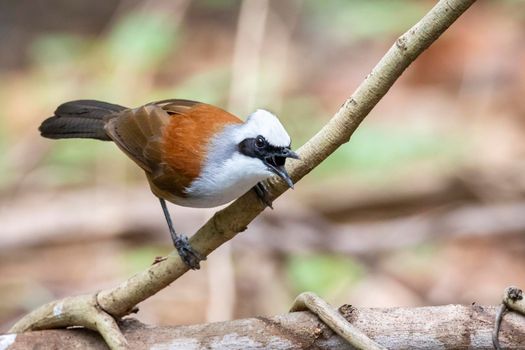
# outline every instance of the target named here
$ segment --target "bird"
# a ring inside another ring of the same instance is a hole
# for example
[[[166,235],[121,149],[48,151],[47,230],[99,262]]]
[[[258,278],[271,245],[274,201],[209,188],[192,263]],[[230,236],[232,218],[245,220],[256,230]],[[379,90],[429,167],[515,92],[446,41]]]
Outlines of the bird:
[[[287,158],[300,159],[297,153],[291,149],[291,138],[276,115],[264,109],[258,109],[247,117],[244,122],[233,114],[211,104],[183,99],[167,99],[146,104],[136,108],[128,108],[120,105],[94,100],[77,100],[64,103],[58,106],[53,115],[42,122],[39,128],[42,137],[53,139],[84,138],[113,142],[145,172],[151,191],[159,200],[174,245],[183,262],[191,269],[199,269],[201,260],[206,259],[192,248],[187,237],[176,232],[165,201],[182,206],[198,208],[210,208],[229,203],[252,189],[266,206],[273,207],[264,180],[274,175],[280,177],[291,189],[295,186],[284,166]]]

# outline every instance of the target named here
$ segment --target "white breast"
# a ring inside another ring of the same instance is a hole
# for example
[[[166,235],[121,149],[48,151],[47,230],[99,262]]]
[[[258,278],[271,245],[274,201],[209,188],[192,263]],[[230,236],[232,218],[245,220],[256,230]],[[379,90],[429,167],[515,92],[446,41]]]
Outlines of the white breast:
[[[218,206],[229,202],[239,197],[248,191],[259,182],[267,178],[272,175],[259,159],[248,157],[236,152],[233,156],[222,162],[211,162],[205,165],[200,177],[193,181],[186,190],[187,197],[178,199],[176,204],[185,206],[205,208]]]

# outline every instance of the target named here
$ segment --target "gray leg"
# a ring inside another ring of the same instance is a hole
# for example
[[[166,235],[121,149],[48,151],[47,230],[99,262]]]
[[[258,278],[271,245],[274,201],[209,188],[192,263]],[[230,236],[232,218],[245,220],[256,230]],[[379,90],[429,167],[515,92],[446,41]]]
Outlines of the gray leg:
[[[172,221],[164,199],[159,198],[163,212],[167,222],[172,240],[174,245],[178,252],[183,262],[191,269],[200,269],[200,261],[206,259],[206,257],[203,257],[192,248],[190,244],[187,236],[181,235],[176,233],[173,227]]]

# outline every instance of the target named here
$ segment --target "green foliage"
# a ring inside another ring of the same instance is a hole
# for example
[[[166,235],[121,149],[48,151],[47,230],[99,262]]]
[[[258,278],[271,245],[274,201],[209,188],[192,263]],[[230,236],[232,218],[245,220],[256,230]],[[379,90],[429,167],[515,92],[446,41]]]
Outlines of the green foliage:
[[[229,85],[229,81],[231,74],[230,70],[225,67],[220,67],[218,68],[206,70],[201,73],[192,75],[190,78],[178,85],[176,89],[169,92],[171,96],[175,96],[178,98],[185,98],[218,105],[222,105],[227,96]]]
[[[316,169],[317,176],[326,176],[351,171],[353,176],[363,176],[367,177],[376,175],[381,178],[387,179],[391,171],[412,165],[420,161],[431,160],[438,164],[440,159],[444,162],[453,162],[462,156],[464,141],[457,139],[452,135],[437,134],[430,128],[419,128],[413,125],[392,126],[384,125],[362,125],[352,137],[350,142],[339,149]]]
[[[313,19],[313,25],[324,32],[328,31],[332,37],[347,41],[350,33],[354,40],[371,39],[385,34],[396,33],[406,30],[409,23],[413,23],[421,17],[429,7],[429,2],[406,0],[377,0],[371,1],[349,0],[333,0],[327,1],[307,0],[305,3],[307,10]]]
[[[9,134],[6,123],[7,119],[6,111],[2,108],[0,108],[0,190],[7,187],[11,182],[15,175],[10,171],[9,166],[9,161],[7,158],[8,154],[9,138]],[[0,106],[5,106],[5,87],[0,86]],[[2,81],[2,77],[0,73],[0,81]]]
[[[319,116],[330,114],[323,110],[319,102],[311,96],[297,96],[295,97],[291,97],[285,100],[280,115],[286,128],[292,137],[293,148],[294,146],[296,148],[308,141],[310,137],[316,133],[323,125],[325,121],[319,118]]]
[[[209,7],[207,8],[214,9],[230,9],[238,7],[240,4],[240,0],[202,0],[200,1],[195,3],[196,6]]]
[[[48,159],[51,163],[58,165],[66,165],[69,167],[81,166],[87,163],[92,163],[97,159],[104,156],[108,156],[111,152],[111,149],[116,150],[114,145],[94,140],[80,139],[76,139],[72,140],[64,140],[56,141],[53,145],[53,150]]]
[[[412,247],[408,247],[394,254],[389,258],[388,262],[392,266],[392,270],[398,271],[408,275],[417,276],[415,275],[425,276],[429,275],[436,264],[436,259],[439,255],[442,247],[439,243],[427,242]]]
[[[364,272],[362,267],[350,258],[330,255],[296,255],[290,257],[287,263],[286,270],[293,287],[297,293],[305,291],[312,291],[322,296],[326,296],[327,293],[335,291],[349,284],[354,283],[360,279]]]
[[[517,18],[521,20],[525,20],[525,2],[522,0],[492,0],[490,4],[494,6],[498,9],[503,8],[505,11],[507,16],[511,18]]]
[[[50,182],[58,184],[79,184],[87,182],[93,178],[93,170],[96,169],[95,162],[107,159],[115,159],[123,157],[121,153],[113,144],[93,140],[77,139],[72,140],[61,140],[57,141],[52,144],[52,149],[47,158],[46,163],[53,176]]]
[[[6,188],[13,180],[15,176],[10,170],[8,166],[8,161],[6,158],[6,147],[0,141],[0,190]]]
[[[128,250],[122,255],[122,263],[125,268],[127,273],[134,273],[137,271],[139,271],[152,264],[155,257],[162,256],[166,256],[170,251],[170,247],[168,246],[142,245]]]
[[[62,70],[64,64],[70,64],[81,57],[86,52],[88,41],[80,36],[64,33],[48,33],[40,36],[31,44],[29,54],[34,64],[38,66],[60,66]]]
[[[175,47],[178,42],[179,37],[174,27],[166,17],[152,13],[131,13],[124,17],[115,25],[107,40],[108,52],[113,61],[118,64],[123,64],[135,67],[137,69],[144,69],[153,68]]]

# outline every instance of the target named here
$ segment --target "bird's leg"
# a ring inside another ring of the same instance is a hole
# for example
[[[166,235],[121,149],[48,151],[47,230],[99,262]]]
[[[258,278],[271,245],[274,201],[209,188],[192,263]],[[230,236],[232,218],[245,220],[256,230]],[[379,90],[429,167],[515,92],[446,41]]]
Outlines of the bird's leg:
[[[164,199],[159,198],[163,212],[167,222],[172,240],[174,245],[178,252],[183,262],[191,269],[200,269],[200,260],[206,260],[206,257],[202,256],[193,249],[190,244],[187,236],[181,235],[176,233],[173,227],[172,221]]]
[[[272,209],[273,209],[272,202],[270,198],[268,189],[264,183],[265,182],[258,182],[253,188],[256,194],[261,201],[268,207]]]

